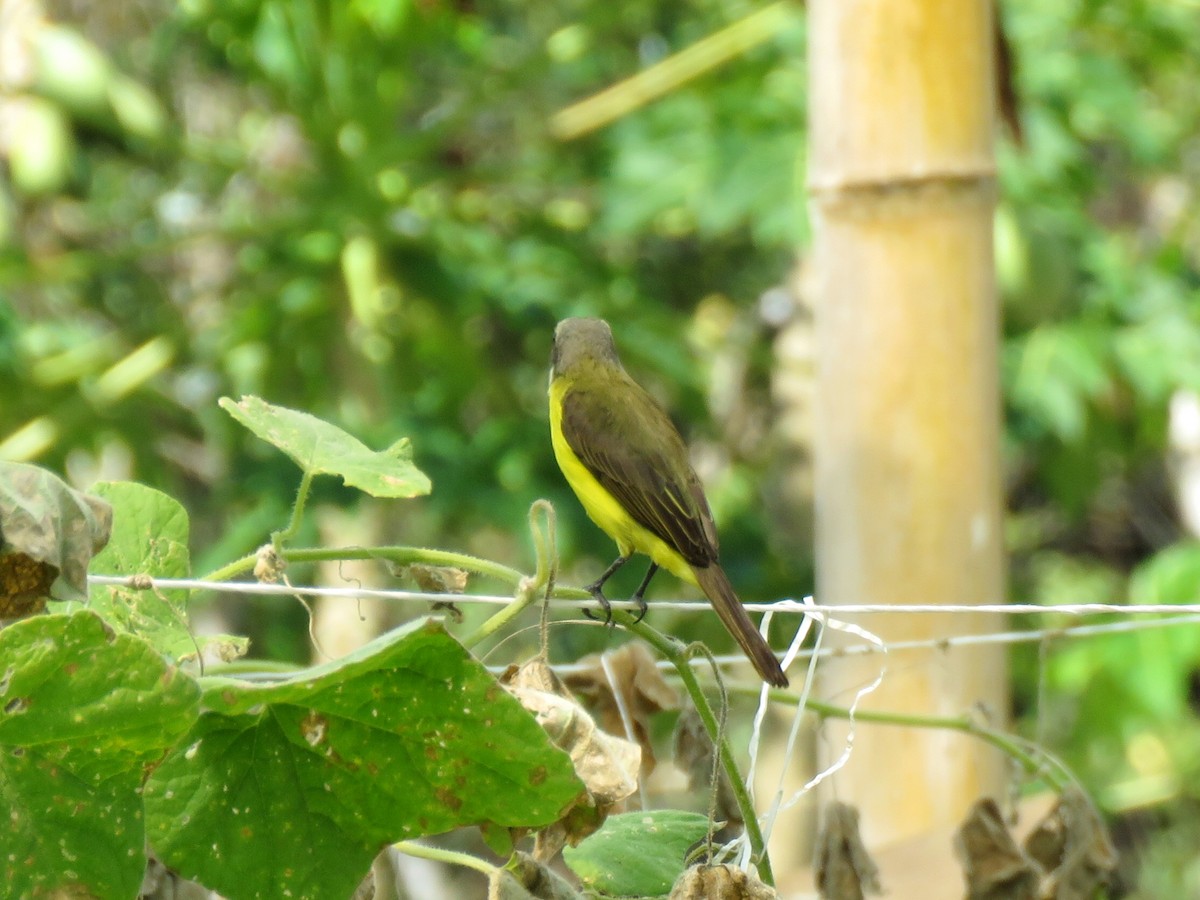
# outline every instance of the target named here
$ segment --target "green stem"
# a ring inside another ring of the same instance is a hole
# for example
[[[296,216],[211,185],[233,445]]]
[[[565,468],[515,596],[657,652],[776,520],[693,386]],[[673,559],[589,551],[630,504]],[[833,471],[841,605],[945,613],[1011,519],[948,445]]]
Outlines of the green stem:
[[[235,676],[246,673],[267,674],[289,676],[295,675],[304,671],[306,667],[295,663],[266,659],[237,659],[210,667],[208,674],[215,676]]]
[[[427,859],[453,865],[458,865],[474,869],[490,878],[498,871],[497,867],[469,854],[448,850],[410,841],[401,841],[391,845],[398,851],[410,856]]]
[[[252,570],[257,559],[253,554],[234,561],[202,577],[202,580],[218,583],[231,580],[237,576]]]
[[[310,470],[304,470],[289,523],[284,530],[272,533],[271,542],[276,553],[282,555],[283,551],[283,545],[298,533],[314,476]]]
[[[505,606],[497,613],[490,617],[471,634],[461,639],[461,643],[469,649],[502,630],[541,595],[552,574],[557,568],[554,545],[554,510],[547,500],[537,500],[530,508],[529,523],[534,544],[536,557],[536,570],[534,576],[520,578],[513,603]],[[546,520],[545,529],[540,528],[537,518],[538,511],[544,513]]]
[[[727,737],[721,734],[718,719],[703,690],[690,663],[690,654],[679,642],[664,635],[642,622],[635,622],[633,616],[622,610],[613,610],[613,619],[631,632],[651,645],[673,664],[711,739],[718,748],[721,760],[743,818],[746,831],[761,880],[769,886],[774,886],[773,873],[762,833],[749,791],[739,770]]]
[[[972,736],[996,748],[1017,762],[1027,774],[1043,778],[1050,787],[1059,793],[1077,780],[1066,766],[1052,754],[1020,738],[983,725],[969,716],[951,717],[925,716],[865,710],[854,710],[853,721],[878,725],[951,730]],[[851,719],[850,709],[810,699],[805,709],[820,718]],[[797,695],[783,690],[771,689],[768,696],[772,701],[795,705],[799,699]],[[758,689],[737,686],[730,689],[736,693],[758,697]]]

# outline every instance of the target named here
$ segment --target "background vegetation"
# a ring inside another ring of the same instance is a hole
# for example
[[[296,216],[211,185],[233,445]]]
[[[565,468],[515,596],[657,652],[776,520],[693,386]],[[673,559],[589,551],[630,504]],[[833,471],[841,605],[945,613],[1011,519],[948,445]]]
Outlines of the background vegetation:
[[[553,322],[569,314],[600,314],[612,320],[627,363],[690,425],[736,579],[749,597],[798,596],[812,588],[808,547],[761,512],[778,484],[772,461],[774,334],[804,318],[803,304],[781,291],[804,253],[805,27],[798,5],[765,42],[609,126],[571,141],[556,140],[547,124],[556,111],[735,22],[754,8],[745,2],[504,4],[252,0],[143,3],[48,3],[50,28],[6,2],[0,89],[0,454],[68,472],[75,482],[131,477],[179,497],[191,514],[195,568],[201,572],[251,550],[285,521],[296,470],[247,436],[216,407],[217,396],[253,393],[337,422],[375,448],[407,435],[435,490],[387,525],[381,538],[527,560],[525,513],[536,496],[557,502],[565,557],[591,572],[610,551],[570,498],[551,460],[544,413],[545,368]],[[1200,21],[1194,4],[1010,1],[1002,9],[1014,53],[1023,143],[1002,139],[997,254],[1005,314],[1004,386],[1013,599],[1040,602],[1196,602],[1200,597],[1200,551],[1181,514],[1190,452],[1183,413],[1200,382],[1200,57]],[[1200,632],[1177,628],[1017,652],[1017,703],[1027,728],[1075,766],[1105,808],[1130,820],[1147,866],[1146,896],[1169,896],[1200,883],[1199,866],[1170,848],[1195,845],[1195,807],[1200,797],[1200,721],[1194,712]],[[302,619],[276,615],[240,624],[270,646],[305,647]],[[317,499],[332,506],[360,500],[320,481]]]

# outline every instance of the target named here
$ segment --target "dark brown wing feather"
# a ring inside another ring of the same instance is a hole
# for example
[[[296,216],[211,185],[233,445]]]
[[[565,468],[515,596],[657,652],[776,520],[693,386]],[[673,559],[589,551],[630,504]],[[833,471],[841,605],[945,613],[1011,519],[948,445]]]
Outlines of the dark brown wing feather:
[[[718,544],[715,526],[700,483],[688,460],[687,449],[672,422],[655,400],[622,371],[606,376],[604,385],[574,385],[563,398],[562,429],[570,448],[598,481],[636,521],[676,550],[690,565],[703,567],[718,560]]]

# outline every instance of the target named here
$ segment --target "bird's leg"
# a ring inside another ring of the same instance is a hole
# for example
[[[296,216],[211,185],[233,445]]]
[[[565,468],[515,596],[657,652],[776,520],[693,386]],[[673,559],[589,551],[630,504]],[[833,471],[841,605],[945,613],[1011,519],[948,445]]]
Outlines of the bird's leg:
[[[604,621],[606,625],[611,624],[612,616],[610,603],[604,595],[602,589],[607,580],[630,559],[630,555],[619,555],[596,581],[584,588],[600,605],[605,614]],[[586,616],[593,619],[598,618],[590,610],[585,608],[584,612]]]
[[[657,563],[652,562],[646,574],[637,590],[631,599],[637,602],[638,606],[638,613],[635,619],[635,623],[640,622],[644,617],[647,611],[647,604],[643,596],[652,578],[659,568]]]

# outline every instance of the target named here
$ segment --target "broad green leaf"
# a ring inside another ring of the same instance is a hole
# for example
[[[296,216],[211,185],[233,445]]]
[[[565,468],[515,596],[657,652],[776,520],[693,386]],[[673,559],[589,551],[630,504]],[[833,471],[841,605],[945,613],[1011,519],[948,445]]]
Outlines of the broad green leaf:
[[[219,400],[221,407],[254,434],[286,453],[306,472],[313,474],[328,474],[341,476],[346,484],[360,489],[372,496],[384,498],[406,498],[430,493],[430,480],[412,463],[412,447],[406,438],[384,451],[373,451],[352,436],[333,425],[306,413],[270,404],[255,396],[245,396],[236,402],[225,396]]]
[[[0,809],[4,810],[5,827],[0,830],[0,874],[6,897],[65,896],[131,897],[136,894],[145,866],[145,838],[140,790],[147,768],[178,740],[196,720],[200,692],[197,684],[167,664],[151,646],[132,636],[112,633],[95,613],[80,612],[31,618],[0,631]]]
[[[113,513],[108,503],[96,497],[74,490],[54,474],[32,465],[0,461],[0,618],[14,618],[27,612],[39,611],[58,578],[56,594],[82,595],[86,590],[86,575],[89,562],[109,539]]]
[[[563,848],[564,859],[586,887],[605,895],[646,897],[666,895],[685,868],[685,858],[690,848],[707,835],[708,817],[695,813],[673,810],[660,811],[627,813],[609,817],[598,831],[573,848]]]
[[[146,486],[131,482],[107,482],[95,485],[95,492],[113,505],[113,535],[106,549],[94,558],[91,570],[96,574],[123,576],[145,574],[155,578],[190,578],[188,517],[182,506],[169,496]],[[186,609],[190,591],[179,589],[140,589],[123,586],[93,585],[90,595],[90,606],[115,628],[141,636],[161,652],[177,662],[192,658],[210,644],[222,658],[229,659],[242,655],[247,647],[246,639],[222,635],[194,636],[190,633]]]
[[[380,848],[390,842],[473,824],[518,827],[548,825],[583,791],[566,754],[556,748],[527,712],[435,621],[419,621],[380,638],[346,658],[275,685],[255,685],[224,679],[209,679],[205,692],[206,711],[189,735],[152,775],[146,789],[147,825],[151,844],[167,864],[221,893],[244,898],[349,896]]]

